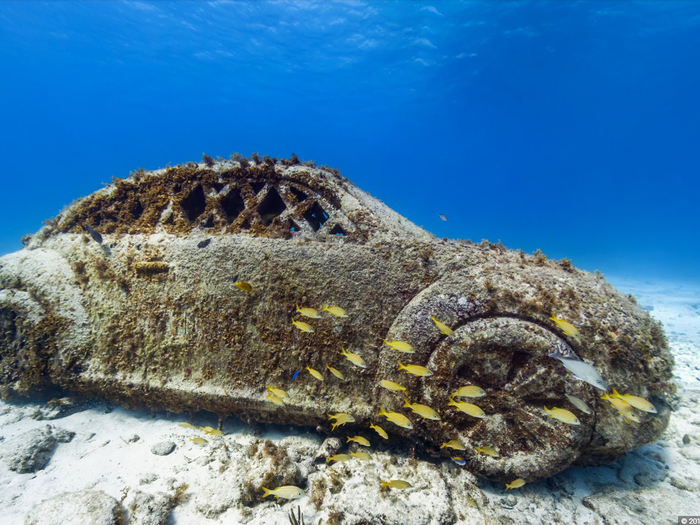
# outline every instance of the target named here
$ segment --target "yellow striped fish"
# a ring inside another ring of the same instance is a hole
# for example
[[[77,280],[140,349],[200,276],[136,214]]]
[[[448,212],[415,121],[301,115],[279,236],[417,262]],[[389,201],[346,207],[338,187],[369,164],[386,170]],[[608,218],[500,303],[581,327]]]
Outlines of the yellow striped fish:
[[[404,370],[408,373],[420,377],[425,377],[432,376],[433,372],[427,368],[419,365],[407,364],[409,365],[403,365],[398,361],[398,370]]]
[[[455,406],[459,410],[473,417],[482,418],[486,418],[487,416],[479,406],[470,403],[464,402],[457,402],[450,398],[447,406]]]
[[[439,321],[433,316],[429,317],[434,323],[441,333],[450,337],[454,337],[454,333],[452,329],[451,329],[446,325]]]
[[[404,408],[409,408],[415,413],[426,419],[437,420],[441,420],[441,419],[438,413],[430,407],[426,405],[415,403],[411,404],[406,397],[405,400]]]
[[[392,422],[398,426],[409,429],[413,429],[411,421],[405,416],[397,412],[391,411],[387,412],[384,408],[380,406],[380,412],[377,414],[380,416],[385,416],[388,420]]]

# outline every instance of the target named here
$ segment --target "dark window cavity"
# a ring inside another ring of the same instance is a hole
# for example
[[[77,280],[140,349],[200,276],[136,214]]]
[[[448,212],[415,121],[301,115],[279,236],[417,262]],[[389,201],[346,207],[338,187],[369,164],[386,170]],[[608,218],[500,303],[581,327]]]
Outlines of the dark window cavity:
[[[327,220],[328,216],[325,212],[316,201],[303,215],[306,220],[310,225],[314,231],[318,231],[318,230]]]
[[[334,235],[345,236],[346,234],[345,230],[338,224],[337,224],[333,226],[334,227],[330,230],[330,234]]]
[[[258,210],[261,221],[265,226],[269,225],[275,217],[279,216],[286,208],[286,206],[275,188],[270,188],[265,197],[258,207]]]
[[[290,186],[289,189],[292,194],[296,197],[298,202],[300,202],[304,201],[307,197],[307,195],[303,192],[294,187]]]
[[[203,213],[206,206],[206,202],[204,193],[202,187],[198,185],[195,189],[191,191],[189,195],[181,202],[181,206],[187,217],[192,223]]]
[[[228,193],[228,194],[221,198],[220,202],[228,223],[232,223],[245,208],[244,202],[241,196],[239,188],[232,188]]]

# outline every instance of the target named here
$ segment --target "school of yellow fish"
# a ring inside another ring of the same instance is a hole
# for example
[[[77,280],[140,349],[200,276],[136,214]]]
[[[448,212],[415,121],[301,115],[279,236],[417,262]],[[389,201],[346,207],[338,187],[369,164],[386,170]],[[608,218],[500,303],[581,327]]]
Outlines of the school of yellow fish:
[[[628,423],[640,424],[642,420],[634,409],[649,413],[656,413],[656,408],[644,398],[628,394],[620,394],[613,388],[612,393],[606,393],[600,398],[609,402]],[[463,385],[449,396],[447,405],[475,418],[486,418],[490,417],[478,406],[458,399],[483,397],[488,394],[477,385]],[[393,392],[402,392],[404,397],[403,408],[407,408],[424,419],[441,421],[439,413],[427,405],[409,402],[405,387],[391,380],[385,379],[378,381],[379,386]],[[564,408],[543,406],[543,415],[570,425],[581,425],[580,421],[575,414]],[[402,428],[413,429],[412,421],[404,414],[386,409],[381,405],[377,415]],[[304,491],[295,486],[285,486],[272,490],[264,488],[264,497],[271,495],[281,498],[294,499],[305,495]],[[550,318],[564,334],[579,342],[580,336],[578,330],[570,323],[552,313]],[[419,365],[398,362],[397,372],[402,370],[417,377],[431,377],[434,371]],[[278,406],[283,406],[288,396],[287,391],[267,385],[265,399]],[[372,457],[366,452],[355,451],[348,454],[336,454],[326,458],[327,463],[340,463],[353,459],[368,460]],[[382,339],[383,344],[396,351],[407,354],[416,353],[410,343],[396,339],[389,341]],[[341,347],[339,354],[356,367],[366,368],[366,363],[360,355]],[[328,414],[328,419],[333,421],[331,430],[355,421],[352,415],[345,413]],[[593,412],[584,401],[572,395],[564,394],[569,402],[582,413],[589,415]],[[477,454],[499,459],[499,449],[486,444],[474,447]],[[323,318],[317,309],[296,305],[296,313],[308,319]],[[348,318],[346,311],[342,307],[322,304],[321,310],[337,318]],[[404,489],[413,487],[409,482],[402,480],[380,481],[380,488]],[[440,333],[448,337],[455,337],[454,331],[432,315],[431,320]],[[439,447],[460,451],[468,450],[463,442],[456,438],[444,443]],[[291,323],[303,333],[314,333],[313,327],[306,322],[292,318]],[[347,443],[354,442],[361,446],[370,447],[371,443],[367,438],[358,435],[347,438]],[[373,430],[383,439],[388,440],[389,436],[385,430],[376,424],[370,423],[369,428]],[[519,488],[527,484],[524,479],[518,478],[506,485],[506,490]],[[323,374],[309,366],[304,367],[315,380],[324,381]],[[254,289],[249,283],[237,281],[233,284],[242,291],[250,292]],[[342,381],[345,375],[327,362],[325,368]],[[215,430],[210,427],[199,427],[207,434],[217,436],[223,433],[219,430]],[[467,463],[461,457],[452,457],[453,461],[461,466]],[[192,438],[195,444],[206,445],[205,438]],[[179,423],[182,427],[195,428],[188,423]]]

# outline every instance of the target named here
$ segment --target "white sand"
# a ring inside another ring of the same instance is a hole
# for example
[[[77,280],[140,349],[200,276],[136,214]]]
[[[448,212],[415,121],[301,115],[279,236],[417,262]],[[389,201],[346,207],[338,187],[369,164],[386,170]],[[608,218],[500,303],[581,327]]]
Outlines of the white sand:
[[[311,464],[312,454],[324,438],[295,429],[251,427],[229,419],[224,425],[225,437],[208,439],[207,447],[196,446],[188,439],[204,434],[177,426],[183,419],[126,410],[102,403],[54,421],[42,421],[31,417],[46,409],[39,403],[10,404],[0,401],[0,440],[5,441],[33,429],[50,424],[77,433],[70,443],[60,443],[46,468],[33,474],[16,474],[0,461],[0,524],[7,525],[22,524],[26,513],[37,503],[66,491],[101,490],[128,505],[135,489],[151,493],[161,491],[172,494],[176,486],[187,483],[189,498],[172,511],[167,524],[288,524],[287,511],[300,504],[307,525],[343,512],[347,523],[386,514],[388,523],[400,523],[399,517],[413,523],[498,523],[500,518],[510,518],[515,523],[539,523],[638,524],[676,523],[676,515],[700,514],[700,340],[700,288],[679,284],[642,282],[610,278],[619,289],[636,296],[640,305],[664,323],[676,362],[675,374],[680,401],[662,440],[633,451],[612,466],[596,468],[571,468],[556,476],[506,493],[502,484],[479,480],[467,499],[465,488],[471,477],[449,462],[437,465],[401,458],[393,465],[387,454],[376,454],[371,462],[362,463],[357,460],[333,467]],[[343,476],[344,486],[334,493],[329,490],[319,511],[309,497],[281,505],[271,500],[252,507],[240,506],[234,485],[242,478],[257,475],[245,452],[259,438],[290,444],[303,468],[310,471],[309,481],[331,478],[331,471]],[[379,496],[377,481],[389,477],[403,476],[414,484],[414,489]],[[153,455],[150,446],[162,441],[173,441],[178,447],[168,456]],[[193,421],[196,426],[218,426],[215,418]],[[138,441],[128,442],[133,434],[140,436]],[[687,433],[691,444],[682,443]]]

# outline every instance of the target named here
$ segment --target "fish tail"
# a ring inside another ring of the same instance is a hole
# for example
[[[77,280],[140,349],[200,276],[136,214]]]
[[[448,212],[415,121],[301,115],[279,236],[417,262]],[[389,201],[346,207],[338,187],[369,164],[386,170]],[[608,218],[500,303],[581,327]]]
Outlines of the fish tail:
[[[326,305],[322,303],[321,306],[321,311],[327,311],[328,309]]]
[[[348,443],[352,441],[351,437],[348,436],[347,438],[347,442],[345,443]]]
[[[298,304],[296,304],[296,312],[297,312],[301,311]]]
[[[268,496],[272,494],[272,492],[271,490],[264,487],[262,487],[264,491],[264,493],[263,498]]]
[[[399,366],[398,365],[398,370],[406,369],[407,368],[398,361],[397,362]]]
[[[380,406],[380,410],[378,414],[380,416],[388,415],[383,406]]]
[[[440,447],[440,449],[441,449],[447,446],[447,443],[443,443]]]
[[[389,482],[384,481],[380,480],[380,488],[384,488],[389,486]]]
[[[409,403],[407,398],[405,396],[404,398],[405,402],[403,406],[403,407],[407,407],[410,408],[411,406],[411,404]]]
[[[559,348],[555,348],[555,351],[547,355],[550,357],[559,359],[565,357],[561,352]]]

